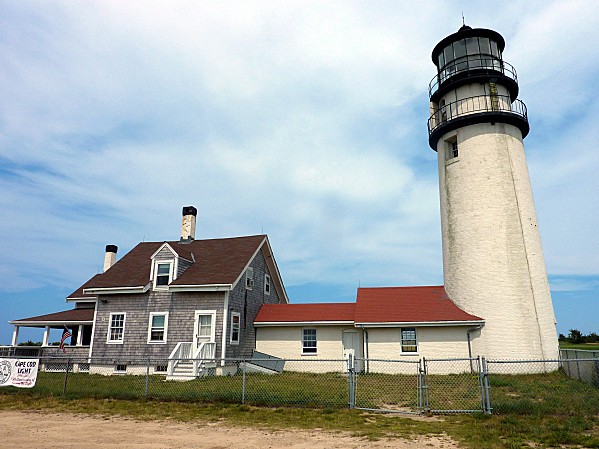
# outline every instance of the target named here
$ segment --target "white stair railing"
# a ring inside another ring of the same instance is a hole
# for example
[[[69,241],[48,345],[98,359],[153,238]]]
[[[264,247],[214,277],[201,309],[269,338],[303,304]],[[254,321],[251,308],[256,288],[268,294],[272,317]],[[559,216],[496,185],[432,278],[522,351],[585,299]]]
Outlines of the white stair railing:
[[[179,342],[175,347],[169,356],[168,367],[167,371],[168,375],[173,375],[175,371],[178,364],[180,363],[181,359],[187,359],[191,358],[192,342]]]
[[[202,342],[196,351],[193,356],[193,372],[195,377],[199,376],[203,370],[207,362],[213,362],[216,348],[216,342]]]

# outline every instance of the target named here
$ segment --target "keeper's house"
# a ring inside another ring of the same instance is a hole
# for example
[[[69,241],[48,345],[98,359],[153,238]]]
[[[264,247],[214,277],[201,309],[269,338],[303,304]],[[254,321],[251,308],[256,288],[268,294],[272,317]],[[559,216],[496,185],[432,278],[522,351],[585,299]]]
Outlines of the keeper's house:
[[[74,357],[89,357],[91,363],[76,364],[75,370],[110,374],[114,373],[145,374],[148,360],[155,360],[150,373],[164,373],[181,378],[198,376],[207,368],[222,374],[230,370],[221,359],[228,358],[250,358],[255,347],[254,320],[262,304],[288,303],[288,298],[268,240],[266,235],[204,240],[194,240],[197,210],[193,207],[184,207],[181,239],[177,241],[149,242],[140,243],[117,262],[116,258],[117,246],[107,245],[103,273],[95,275],[68,297],[66,301],[76,304],[73,310],[11,321],[14,326],[12,348],[17,348],[19,327],[44,327],[44,336],[41,352],[43,356],[59,356],[63,354],[57,347],[47,345],[51,328],[67,328],[73,333],[65,354]],[[193,359],[187,363],[177,363],[181,359]]]

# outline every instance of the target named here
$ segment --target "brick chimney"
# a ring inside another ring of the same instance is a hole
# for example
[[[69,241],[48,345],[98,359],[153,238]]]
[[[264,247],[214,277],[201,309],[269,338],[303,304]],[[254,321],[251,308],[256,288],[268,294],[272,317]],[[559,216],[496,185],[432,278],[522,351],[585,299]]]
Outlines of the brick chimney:
[[[181,242],[189,242],[195,240],[197,208],[191,206],[183,207],[182,213],[183,217],[182,219],[181,236]]]
[[[119,248],[115,245],[107,245],[105,249],[105,254],[103,272],[106,272],[116,261],[116,256],[118,249]]]

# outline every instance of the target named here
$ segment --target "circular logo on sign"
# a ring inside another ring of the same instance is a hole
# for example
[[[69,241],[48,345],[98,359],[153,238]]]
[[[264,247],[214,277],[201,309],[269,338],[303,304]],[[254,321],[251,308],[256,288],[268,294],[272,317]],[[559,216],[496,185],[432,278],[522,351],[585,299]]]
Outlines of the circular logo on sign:
[[[10,379],[11,375],[12,366],[10,362],[5,360],[1,361],[0,362],[0,384],[4,384],[5,383]]]

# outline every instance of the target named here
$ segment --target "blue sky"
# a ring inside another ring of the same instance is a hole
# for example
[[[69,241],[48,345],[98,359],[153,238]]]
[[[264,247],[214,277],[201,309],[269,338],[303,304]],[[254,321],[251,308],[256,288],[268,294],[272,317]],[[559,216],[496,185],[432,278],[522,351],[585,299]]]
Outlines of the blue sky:
[[[117,244],[120,257],[141,240],[178,240],[182,205],[198,207],[197,239],[267,233],[292,301],[352,301],[359,286],[443,284],[436,154],[427,146],[428,83],[436,72],[429,55],[436,42],[460,28],[462,10],[468,25],[495,29],[506,38],[505,60],[517,67],[521,98],[528,107],[531,130],[525,144],[559,331],[575,327],[586,333],[599,330],[599,227],[597,146],[599,97],[592,94],[599,78],[599,5],[598,1],[486,2],[429,1],[425,2],[227,2],[137,2],[0,1],[0,88],[3,97],[0,103],[0,271],[0,344],[9,344],[12,331],[9,320],[69,309],[63,298],[102,268],[104,245]]]

